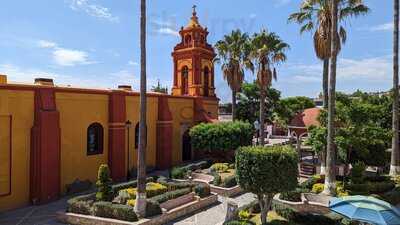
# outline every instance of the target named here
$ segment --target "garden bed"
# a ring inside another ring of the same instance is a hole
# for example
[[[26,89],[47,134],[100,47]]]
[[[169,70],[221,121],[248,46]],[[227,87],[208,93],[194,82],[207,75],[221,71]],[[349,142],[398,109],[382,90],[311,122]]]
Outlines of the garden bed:
[[[151,225],[160,225],[165,224],[178,218],[192,213],[196,211],[207,207],[214,204],[218,201],[217,195],[211,194],[210,196],[203,198],[196,197],[193,201],[175,208],[160,215],[149,218],[142,219],[138,221],[134,222],[129,222],[120,220],[98,217],[90,215],[82,215],[82,214],[59,212],[57,216],[60,221],[68,224],[79,225],[83,224],[88,225]]]

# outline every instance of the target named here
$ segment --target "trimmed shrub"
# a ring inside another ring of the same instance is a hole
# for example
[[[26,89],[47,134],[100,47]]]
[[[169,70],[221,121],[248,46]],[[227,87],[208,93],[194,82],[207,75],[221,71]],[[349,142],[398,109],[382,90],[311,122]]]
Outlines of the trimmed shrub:
[[[126,204],[130,206],[134,207],[136,203],[136,199],[129,199],[131,200],[127,200]]]
[[[158,195],[154,197],[150,198],[150,200],[156,202],[160,204],[172,199],[174,199],[184,195],[188,194],[192,192],[191,188],[183,188],[185,189],[181,189],[164,193],[165,194]]]
[[[323,192],[324,188],[324,184],[320,183],[316,183],[318,184],[314,184],[312,188],[312,192],[318,194]]]
[[[393,190],[395,188],[395,184],[392,182],[370,182],[372,183],[368,183],[369,192],[371,193],[378,194],[387,192]]]
[[[238,214],[239,218],[242,220],[246,220],[250,218],[251,217],[251,213],[250,215],[249,211],[245,210],[240,210]]]
[[[298,184],[297,178],[298,174],[298,156],[296,151],[291,146],[266,146],[268,147],[258,146],[254,147],[251,146],[247,147],[240,147],[236,153],[236,175],[237,181],[244,191],[251,192],[262,198],[258,201],[264,201],[265,205],[268,206],[271,204],[273,196],[278,193],[294,190]],[[267,216],[269,208],[265,207],[260,209],[264,211],[266,216]],[[261,221],[266,224],[266,218],[262,216]]]
[[[146,205],[146,213],[145,217],[151,217],[162,214],[162,211],[160,206],[159,203],[156,202],[151,200],[147,200]]]
[[[204,198],[209,196],[210,194],[210,186],[208,184],[200,183],[201,184],[197,184],[194,189],[195,193],[201,198]]]
[[[366,165],[362,162],[355,162],[351,171],[350,178],[350,179],[353,184],[360,184],[364,182],[365,178],[365,173]]]
[[[168,191],[168,189],[167,187],[163,185],[158,183],[151,182],[146,184],[146,196],[149,198],[162,194]],[[121,201],[123,200],[127,201],[129,199],[136,199],[137,189],[138,188],[130,188],[126,189],[120,190],[118,197]]]
[[[183,168],[179,167],[176,167],[172,168],[172,169],[170,173],[171,177],[171,178],[176,179],[184,179],[187,172],[188,171]]]
[[[383,199],[384,200],[392,204],[393,205],[398,205],[400,202],[400,187],[397,187],[392,190],[386,193],[381,196]]]
[[[195,150],[218,151],[236,150],[238,147],[243,146],[251,145],[254,132],[253,127],[250,123],[238,121],[233,122],[209,123],[202,123],[191,128],[190,134],[192,145]]]
[[[308,214],[304,214],[297,212],[297,211],[282,204],[273,204],[273,208],[277,214],[291,222],[297,224],[312,225],[310,224],[317,225],[337,225],[337,221],[334,220],[325,216],[320,215]]]
[[[300,188],[305,189],[311,190],[314,184],[319,183],[323,183],[324,181],[324,176],[319,175],[315,175],[313,176],[308,178],[307,180],[300,184]]]
[[[297,188],[297,189],[293,190],[295,191],[284,192],[280,194],[280,199],[287,201],[296,202],[302,202],[301,195],[303,192],[307,192],[307,190],[305,190]]]
[[[118,193],[121,190],[131,188],[136,188],[137,186],[137,180],[132,180],[134,181],[130,181],[117,184],[112,186],[112,189],[114,193]],[[152,182],[155,180],[152,177],[148,177],[146,180],[147,183]]]
[[[229,164],[227,163],[217,163],[213,164],[210,168],[210,169],[212,172],[216,172],[220,173],[227,172],[229,169]]]
[[[212,182],[212,184],[216,186],[220,186],[222,182],[221,177],[218,173],[215,172],[212,174],[214,178]]]
[[[230,176],[226,177],[225,177],[223,181],[222,182],[222,187],[229,188],[233,187],[237,185],[237,183],[235,175]]]
[[[138,221],[137,215],[135,214],[134,209],[132,206],[117,204],[113,204],[110,202],[106,202],[100,201],[93,204],[93,215],[95,216],[114,219],[127,221],[131,222]]]
[[[226,222],[222,225],[255,225],[255,223],[250,221],[242,220],[234,220],[232,221]]]
[[[167,187],[168,189],[168,191],[172,191],[186,188],[190,188],[194,187],[194,184],[190,182],[185,181],[179,182],[171,180],[168,179],[164,177],[159,177],[161,178],[157,179],[157,183],[159,183]]]
[[[107,164],[103,164],[99,166],[97,181],[96,183],[97,189],[96,197],[97,201],[109,201],[111,200],[113,196],[112,185],[112,180],[110,177],[110,172],[109,168]]]

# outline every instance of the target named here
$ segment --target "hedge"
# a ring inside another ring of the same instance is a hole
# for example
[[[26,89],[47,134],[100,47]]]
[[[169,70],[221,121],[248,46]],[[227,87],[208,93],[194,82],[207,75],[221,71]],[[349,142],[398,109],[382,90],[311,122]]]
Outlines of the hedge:
[[[126,205],[117,204],[113,204],[110,202],[105,202],[101,201],[93,204],[93,215],[96,216],[100,217],[109,218],[126,221],[133,222],[138,221],[137,215],[135,214],[134,209],[133,207]]]
[[[162,211],[159,203],[151,200],[147,200],[146,205],[146,213],[145,217],[151,217],[162,214]]]
[[[95,197],[95,193],[90,194],[78,196],[70,199],[67,202],[67,212],[69,212],[86,215],[90,215],[91,213],[91,209],[93,202],[94,204]]]
[[[235,150],[241,146],[247,146],[252,144],[252,139],[254,132],[253,126],[250,123],[238,121],[233,122],[207,123],[203,123],[195,126],[190,130],[190,134],[192,145],[195,150],[218,151],[224,151]]]
[[[156,202],[160,204],[165,202],[169,200],[177,198],[190,193],[192,192],[192,189],[190,188],[186,188],[182,189],[176,190],[168,192],[167,192],[163,194],[150,198],[150,200]]]
[[[238,184],[246,191],[258,194],[287,192],[293,190],[297,187],[298,165],[298,154],[289,146],[271,146],[267,147],[257,146],[255,147],[240,147],[236,154],[236,176]]]
[[[212,162],[209,160],[203,160],[201,161],[192,163],[180,166],[175,167],[171,169],[170,173],[170,177],[174,179],[183,179],[187,173],[189,171],[193,171],[201,169],[205,169],[209,167],[210,167]]]
[[[189,188],[193,188],[194,186],[194,184],[190,182],[186,181],[179,182],[167,179],[166,177],[159,177],[161,178],[157,179],[157,183],[159,183],[167,187],[168,189],[168,191],[173,191],[181,189]]]
[[[204,198],[209,196],[210,194],[210,186],[208,184],[200,183],[201,184],[197,184],[194,189],[195,193],[201,198]]]
[[[232,176],[225,177],[222,182],[222,185],[220,186],[227,188],[231,188],[237,185],[237,183],[235,175],[230,175]]]
[[[308,190],[297,188],[296,190],[287,192],[284,192],[280,194],[280,199],[287,201],[296,202],[300,202],[302,201],[301,196],[301,194],[308,191]]]
[[[112,186],[112,189],[114,193],[118,193],[120,190],[130,188],[136,188],[137,186],[137,180],[133,180],[133,181],[124,182],[122,183],[116,184]],[[154,182],[154,179],[152,177],[148,177],[146,180],[146,183],[153,182]]]

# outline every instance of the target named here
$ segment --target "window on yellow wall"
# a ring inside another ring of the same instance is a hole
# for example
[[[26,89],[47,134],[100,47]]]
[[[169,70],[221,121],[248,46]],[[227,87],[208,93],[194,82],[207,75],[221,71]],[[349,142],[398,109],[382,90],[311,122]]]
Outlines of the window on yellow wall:
[[[102,125],[99,123],[93,123],[88,127],[87,132],[87,155],[93,155],[102,154],[103,152],[103,133],[104,133]]]

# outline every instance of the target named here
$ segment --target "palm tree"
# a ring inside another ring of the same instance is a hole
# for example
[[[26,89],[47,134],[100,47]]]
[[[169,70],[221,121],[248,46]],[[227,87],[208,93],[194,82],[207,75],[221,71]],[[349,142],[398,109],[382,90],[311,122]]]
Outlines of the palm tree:
[[[257,83],[260,89],[260,130],[260,145],[264,145],[265,135],[264,129],[265,119],[265,108],[266,92],[268,88],[271,84],[273,79],[277,79],[277,74],[275,66],[280,63],[286,61],[286,57],[285,52],[289,47],[289,45],[281,40],[275,33],[270,33],[263,29],[260,33],[255,33],[251,41],[250,45],[252,49],[250,55],[253,62],[251,66],[247,66],[252,70],[257,69]]]
[[[243,33],[239,30],[233,30],[230,35],[225,35],[223,39],[219,41],[215,44],[215,48],[217,52],[217,57],[215,60],[216,62],[221,63],[221,67],[223,74],[224,79],[226,80],[232,92],[232,116],[234,121],[236,118],[236,96],[239,91],[244,79],[244,70],[248,62],[248,42],[249,36],[245,33]]]
[[[147,83],[146,78],[146,0],[141,0],[141,6],[140,29],[140,38],[141,60],[140,92],[140,107],[139,130],[139,135],[138,158],[138,172],[137,178],[138,182],[137,189],[137,196],[136,200],[135,209],[139,216],[144,217],[146,213],[146,147],[147,143],[146,116],[147,109],[146,88]]]
[[[394,39],[393,42],[393,92],[394,90],[393,97],[393,113],[392,128],[393,132],[392,143],[391,164],[390,171],[390,175],[394,176],[400,174],[400,161],[399,138],[399,81],[399,67],[398,63],[399,57],[399,0],[394,0],[394,31],[393,35]]]
[[[323,94],[324,109],[328,111],[328,89],[329,67],[331,52],[331,31],[332,27],[331,14],[331,0],[304,0],[301,6],[299,12],[294,13],[289,16],[289,21],[297,23],[301,25],[300,33],[315,31],[313,37],[314,43],[314,50],[318,58],[323,61],[323,78],[322,82]],[[369,8],[363,4],[363,0],[339,0],[338,6],[339,14],[339,22],[344,22],[347,18],[362,15],[369,12]],[[343,26],[340,26],[339,32],[335,32],[340,39],[338,45],[339,52],[342,44],[345,44],[347,37],[347,33]],[[326,156],[326,151],[322,151],[321,170],[321,174],[325,174]]]

